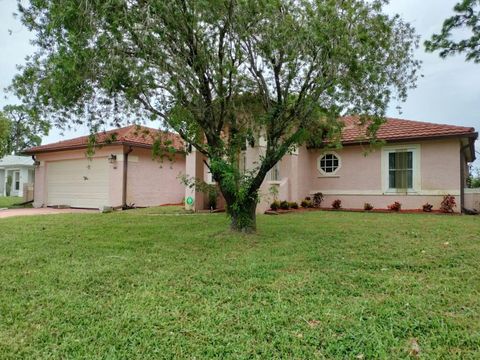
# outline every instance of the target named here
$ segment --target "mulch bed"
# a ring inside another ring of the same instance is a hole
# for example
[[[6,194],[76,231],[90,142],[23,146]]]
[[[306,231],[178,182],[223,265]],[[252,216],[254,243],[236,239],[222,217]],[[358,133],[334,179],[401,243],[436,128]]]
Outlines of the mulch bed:
[[[448,215],[460,215],[460,213],[445,213],[439,210],[433,210],[430,212],[425,212],[421,209],[411,209],[407,210],[393,211],[386,209],[377,209],[369,210],[345,208],[338,209],[328,208],[298,208],[300,209],[278,210],[277,211],[269,210],[265,211],[265,214],[270,215],[279,215],[293,213],[297,213],[315,211],[320,211],[343,212],[351,212],[374,213],[392,213],[415,214],[425,214]]]

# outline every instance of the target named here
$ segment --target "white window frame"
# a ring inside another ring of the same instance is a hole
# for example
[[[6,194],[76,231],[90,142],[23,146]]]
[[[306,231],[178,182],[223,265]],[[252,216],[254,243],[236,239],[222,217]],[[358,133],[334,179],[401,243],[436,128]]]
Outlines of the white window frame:
[[[404,193],[404,191],[400,191],[396,188],[389,188],[389,154],[399,152],[411,151],[413,156],[412,159],[413,162],[412,167],[413,172],[412,175],[412,188],[407,189],[407,193],[415,194],[421,192],[421,146],[418,144],[408,144],[404,145],[398,145],[386,146],[382,148],[382,189],[385,194]]]
[[[342,165],[342,161],[340,155],[334,151],[329,151],[322,153],[317,159],[317,169],[323,178],[324,177],[338,177],[338,171],[341,169]],[[321,167],[321,160],[327,155],[331,155],[335,156],[338,160],[338,167],[332,172],[325,172]]]
[[[15,170],[13,173],[13,178],[12,180],[14,191],[18,192],[20,191],[21,183],[21,174],[20,170]],[[17,186],[17,182],[18,184],[18,189]],[[18,180],[17,178],[18,175]]]
[[[275,183],[280,183],[282,179],[280,164],[280,161],[279,161],[271,168],[267,174],[267,180],[270,184]],[[273,175],[275,171],[276,170],[278,177],[277,175],[277,179],[273,179]]]
[[[205,178],[204,179],[205,183],[212,185],[216,184],[215,180],[213,179],[213,175],[211,172],[209,167],[205,164],[204,165],[204,174]]]

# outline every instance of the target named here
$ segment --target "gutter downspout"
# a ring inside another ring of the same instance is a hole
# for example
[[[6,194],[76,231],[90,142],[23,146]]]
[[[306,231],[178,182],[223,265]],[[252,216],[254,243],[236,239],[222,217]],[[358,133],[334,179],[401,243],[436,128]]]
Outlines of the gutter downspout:
[[[133,151],[133,148],[130,146],[127,151],[124,152],[123,157],[124,155],[123,162],[123,174],[122,195],[122,209],[127,209],[127,203],[126,205],[127,197],[127,185],[128,165],[128,158],[129,154]]]
[[[460,181],[461,185],[460,190],[460,212],[464,214],[464,207],[465,187],[465,165],[466,167],[464,152],[466,149],[470,147],[469,143],[461,147],[460,152],[460,166],[461,164]]]
[[[36,155],[34,154],[32,154],[31,157],[34,162],[34,166],[33,179],[33,184],[35,184],[36,173],[37,165]],[[35,199],[35,191],[36,187],[34,185],[33,187],[33,202]]]

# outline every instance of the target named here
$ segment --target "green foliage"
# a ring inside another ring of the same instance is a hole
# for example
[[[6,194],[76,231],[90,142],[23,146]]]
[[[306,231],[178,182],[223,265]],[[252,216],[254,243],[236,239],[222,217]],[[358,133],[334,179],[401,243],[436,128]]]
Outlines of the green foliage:
[[[290,208],[290,204],[289,202],[284,200],[285,201],[281,201],[280,204],[280,209],[284,210],[288,210]]]
[[[303,200],[302,199],[301,206],[301,207],[305,208],[309,208],[313,207],[312,201],[310,200],[305,200],[307,199]]]
[[[292,209],[298,209],[299,207],[298,203],[296,202],[289,202],[289,207]]]
[[[227,203],[230,216],[254,216],[252,209],[258,202],[258,191],[268,171],[286,154],[307,141],[326,139],[336,144],[341,126],[337,116],[347,113],[369,115],[368,129],[373,134],[392,99],[405,100],[408,89],[415,85],[419,63],[412,57],[418,41],[411,26],[396,16],[390,17],[383,12],[384,1],[338,0],[325,1],[251,0],[149,1],[130,2],[125,0],[82,2],[75,0],[33,0],[27,5],[19,1],[20,18],[25,26],[35,34],[34,43],[38,49],[14,81],[11,89],[30,108],[44,114],[57,125],[88,123],[92,128],[104,124],[115,125],[131,119],[161,119],[164,126],[178,132],[182,138],[208,158],[211,170]],[[265,151],[255,167],[244,173],[239,167],[239,156],[246,147],[258,145],[261,136],[265,142]],[[232,221],[236,226],[244,221]]]
[[[269,188],[269,192],[273,200],[274,201],[278,200],[279,188],[277,185],[271,185]]]
[[[13,153],[18,154],[29,147],[36,146],[41,144],[41,137],[48,134],[50,127],[49,123],[38,116],[38,112],[28,109],[28,107],[23,105],[6,105],[0,113],[0,156]]]
[[[452,55],[464,53],[467,61],[472,61],[476,63],[480,63],[480,0],[463,0],[455,5],[454,10],[456,14],[444,21],[441,32],[432,36],[430,40],[425,41],[426,50],[430,52],[439,51],[442,58]],[[465,29],[471,30],[471,37],[466,39],[457,40],[458,36],[454,32],[455,30],[459,31]]]
[[[207,196],[207,205],[208,209],[213,209],[213,210],[217,208],[217,200],[219,195],[218,186],[215,184],[208,183],[200,179],[194,178],[189,177],[183,174],[179,176],[179,179],[182,184],[190,188],[194,188],[195,190],[204,194]]]
[[[1,112],[0,113],[0,158],[10,153],[8,152],[9,148],[10,134],[11,124],[9,119]]]
[[[313,195],[313,199],[312,201],[313,207],[318,208],[320,208],[324,197],[322,193],[320,192],[318,192]]]
[[[209,189],[207,193],[207,198],[208,202],[207,205],[209,209],[214,210],[217,208],[217,204],[218,192],[217,187],[212,185]]]
[[[469,170],[469,174],[467,178],[467,186],[470,188],[480,188],[480,168],[477,167],[477,168],[470,167]]]
[[[13,179],[12,175],[8,175],[6,179],[5,186],[5,190],[7,198],[8,197],[10,196],[12,187]]]
[[[271,210],[276,211],[280,208],[280,202],[277,200],[276,200],[271,203],[270,208]]]

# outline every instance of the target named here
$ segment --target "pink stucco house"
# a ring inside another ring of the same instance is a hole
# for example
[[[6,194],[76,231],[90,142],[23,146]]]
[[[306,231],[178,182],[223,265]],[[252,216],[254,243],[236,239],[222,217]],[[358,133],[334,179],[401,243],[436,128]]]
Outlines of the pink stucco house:
[[[96,137],[96,147],[93,155],[87,156],[89,138],[85,136],[31,148],[25,152],[33,156],[36,164],[34,202],[34,207],[66,205],[71,207],[88,208],[119,207],[133,205],[141,207],[182,203],[185,193],[184,187],[177,179],[178,174],[185,171],[185,156],[183,143],[178,136],[153,129],[133,125],[127,127],[100,133]],[[157,159],[152,156],[152,145],[160,139],[163,143],[175,148],[177,152],[172,159]]]
[[[365,136],[365,129],[356,117],[345,117],[342,138],[342,147],[337,149],[300,147],[292,154],[286,155],[271,171],[261,188],[261,200],[257,211],[262,212],[268,208],[271,201],[271,188],[276,186],[279,199],[299,202],[307,196],[321,191],[325,197],[324,203],[328,207],[334,199],[340,199],[344,208],[362,208],[367,201],[377,209],[384,208],[397,200],[402,204],[402,209],[419,209],[427,202],[438,208],[445,194],[456,196],[458,212],[463,207],[480,209],[480,194],[465,189],[467,165],[475,159],[474,143],[478,135],[473,128],[388,118],[376,134],[383,144],[372,148]],[[173,161],[159,162],[152,158],[151,150],[157,130],[132,126],[98,135],[97,143],[102,144],[90,160],[86,156],[87,138],[83,137],[28,149],[28,153],[34,155],[37,164],[35,198],[34,206],[65,205],[96,208],[104,206],[118,207],[124,205],[149,206],[170,203],[181,203],[187,196],[194,200],[192,209],[204,209],[206,203],[204,195],[181,185],[178,176],[184,174],[212,182],[203,155],[193,149],[187,154],[179,137],[173,134],[167,134],[179,152]],[[242,156],[241,166],[243,170],[255,167],[265,145],[264,140],[261,136],[255,147],[247,147]],[[115,141],[105,141],[111,134],[115,134]]]

